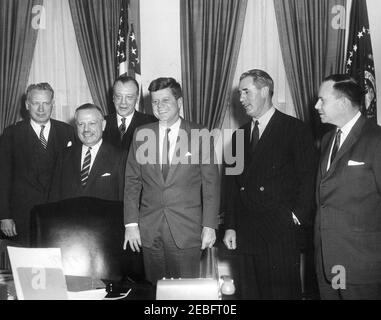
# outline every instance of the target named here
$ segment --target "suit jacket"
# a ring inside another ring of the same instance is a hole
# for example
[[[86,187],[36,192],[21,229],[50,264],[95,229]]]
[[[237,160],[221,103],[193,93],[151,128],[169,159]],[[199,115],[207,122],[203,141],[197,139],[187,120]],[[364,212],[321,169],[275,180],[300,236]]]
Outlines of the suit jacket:
[[[84,188],[81,183],[81,160],[82,144],[78,144],[66,149],[59,158],[56,166],[51,189],[49,196],[49,201],[58,201],[69,198],[84,197],[93,197],[106,200],[123,201],[124,176],[126,153],[119,149],[103,141],[95,158],[89,176],[87,184]]]
[[[235,229],[237,236],[237,251],[244,253],[259,253],[274,245],[281,243],[289,246],[293,251],[296,245],[296,229],[292,217],[293,212],[304,226],[313,223],[313,212],[316,159],[312,138],[303,122],[280,112],[276,110],[263,133],[252,155],[250,147],[251,121],[239,129],[244,130],[244,140],[245,162],[242,174],[227,177],[228,193],[224,223],[226,229]],[[235,133],[232,140],[235,142]]]
[[[117,122],[117,117],[116,113],[110,114],[105,117],[106,121],[106,127],[103,134],[103,140],[117,147],[128,151],[132,140],[135,129],[139,126],[150,123],[158,121],[154,116],[135,111],[130,124],[127,129],[126,133],[123,135],[123,139],[121,139],[119,130]]]
[[[362,116],[355,124],[339,150],[327,173],[326,169],[330,150],[335,132],[330,132],[323,137],[322,144],[322,155],[318,172],[317,187],[317,199],[318,207],[315,224],[315,244],[317,254],[322,254],[324,269],[328,279],[336,274],[331,274],[333,266],[340,265],[346,269],[346,282],[353,284],[380,283],[381,279],[381,128]]]
[[[26,241],[29,236],[29,225],[30,211],[34,205],[40,204],[46,202],[51,178],[54,166],[58,153],[70,143],[74,143],[75,139],[74,129],[69,125],[65,123],[51,119],[51,127],[48,139],[47,149],[44,150],[40,141],[30,124],[30,121],[21,121],[5,129],[0,139],[0,175],[1,179],[0,188],[0,219],[6,219],[10,218],[14,220],[16,224],[16,230],[19,234],[19,238]],[[43,167],[37,157],[42,151],[46,151],[46,155]]]
[[[192,129],[201,129],[200,126],[182,119],[176,146],[176,154],[179,158],[177,165],[173,159],[168,174],[167,178],[164,182],[160,164],[158,143],[159,135],[159,123],[153,123],[141,127],[136,131],[128,157],[126,168],[126,180],[124,196],[124,207],[125,223],[138,223],[143,246],[151,247],[154,239],[158,234],[162,218],[166,218],[174,240],[179,248],[189,248],[201,246],[201,231],[204,226],[217,229],[218,225],[218,216],[220,193],[220,182],[217,164],[200,164],[200,157],[204,156],[205,163],[208,156],[190,147],[190,137]],[[151,131],[149,149],[153,156],[149,162],[144,163],[144,145],[148,145],[138,135],[144,131],[146,133]],[[191,164],[191,156],[198,160],[196,164]],[[209,152],[214,152],[212,144]]]

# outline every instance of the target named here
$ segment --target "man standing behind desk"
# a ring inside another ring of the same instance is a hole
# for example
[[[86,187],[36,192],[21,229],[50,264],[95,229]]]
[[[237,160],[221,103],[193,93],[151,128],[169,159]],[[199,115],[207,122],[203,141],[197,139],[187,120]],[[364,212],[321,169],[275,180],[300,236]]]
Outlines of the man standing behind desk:
[[[85,104],[77,108],[75,115],[75,122],[79,139],[82,143],[67,148],[59,158],[55,170],[51,191],[49,197],[49,201],[56,201],[64,199],[85,196],[98,198],[106,200],[123,201],[124,176],[126,153],[102,140],[102,134],[106,124],[101,109],[93,104]]]
[[[113,87],[113,101],[115,106],[116,112],[105,117],[106,123],[106,127],[104,131],[103,138],[105,141],[117,147],[128,151],[132,140],[133,134],[136,128],[141,125],[157,121],[157,120],[154,116],[142,113],[135,110],[136,105],[139,93],[139,86],[136,80],[129,76],[121,76],[115,80]]]
[[[30,223],[30,212],[34,205],[45,203],[47,199],[51,178],[58,153],[67,146],[73,144],[75,137],[73,128],[67,124],[50,118],[54,104],[54,91],[48,83],[31,84],[27,89],[26,96],[26,108],[29,112],[30,120],[21,121],[5,129],[0,139],[0,208],[1,230],[6,236],[23,245],[29,245]]]
[[[312,224],[312,213],[315,178],[315,155],[312,138],[303,122],[280,112],[274,108],[272,101],[274,86],[272,78],[263,70],[253,69],[241,75],[239,86],[241,103],[252,120],[241,128],[244,132],[244,141],[235,142],[244,144],[245,164],[242,174],[235,176],[228,176],[230,190],[225,215],[225,230],[224,242],[228,249],[233,250],[237,249],[236,261],[239,274],[236,281],[242,299],[301,299],[300,266],[300,251],[297,241],[297,231],[298,225]]]
[[[319,112],[322,122],[334,124],[337,128],[323,137],[322,144],[322,155],[318,172],[317,191],[318,209],[315,224],[315,241],[316,267],[321,299],[381,299],[381,128],[360,114],[361,103],[364,92],[358,83],[348,75],[333,75],[326,78],[320,87],[319,100],[315,107]]]
[[[183,102],[181,87],[173,78],[160,78],[152,81],[149,87],[154,113],[160,122],[146,125],[139,128],[135,133],[127,161],[124,200],[126,226],[124,248],[129,245],[133,251],[140,251],[140,245],[142,248],[147,280],[156,285],[156,281],[164,277],[183,278],[194,278],[200,276],[200,265],[201,249],[213,246],[216,238],[215,230],[218,226],[218,215],[220,192],[220,183],[218,167],[210,161],[214,153],[209,154],[209,161],[202,162],[202,151],[198,151],[196,164],[189,163],[191,155],[197,151],[190,149],[191,130],[200,130],[202,126],[186,121],[178,116]],[[156,161],[152,163],[141,163],[141,159],[144,141],[136,137],[145,132],[153,134],[153,140],[149,145]],[[175,155],[181,162],[174,164]],[[179,156],[176,150],[180,150]]]

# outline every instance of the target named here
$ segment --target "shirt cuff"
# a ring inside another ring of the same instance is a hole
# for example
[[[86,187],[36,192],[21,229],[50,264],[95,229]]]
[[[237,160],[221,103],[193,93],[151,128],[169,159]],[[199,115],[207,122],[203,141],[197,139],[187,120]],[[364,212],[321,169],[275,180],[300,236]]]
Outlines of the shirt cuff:
[[[128,223],[130,224],[126,224],[125,227],[139,226],[138,225],[138,223]]]

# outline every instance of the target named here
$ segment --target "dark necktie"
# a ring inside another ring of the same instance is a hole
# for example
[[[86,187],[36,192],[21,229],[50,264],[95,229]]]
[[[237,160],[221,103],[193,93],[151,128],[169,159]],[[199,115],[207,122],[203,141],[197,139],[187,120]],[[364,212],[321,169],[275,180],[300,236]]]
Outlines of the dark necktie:
[[[91,151],[90,153],[91,147],[89,147],[86,153],[82,167],[81,174],[81,183],[83,187],[85,187],[87,183],[89,175],[91,160]]]
[[[123,117],[121,120],[122,122],[120,126],[119,125],[120,136],[121,134],[121,139],[123,139],[123,135],[125,134],[126,130],[126,118]]]
[[[41,143],[45,150],[47,147],[47,142],[43,133],[44,131],[45,125],[41,125],[40,135],[39,138]]]
[[[333,147],[331,155],[330,163],[331,165],[339,149],[340,145],[341,135],[342,132],[339,128],[336,133]]]
[[[162,160],[162,172],[164,180],[165,181],[167,177],[169,171],[170,165],[169,153],[170,145],[169,137],[169,133],[171,129],[166,129],[166,131],[165,136],[163,141]]]
[[[259,123],[257,119],[254,124],[254,127],[252,131],[250,145],[251,152],[253,153],[257,144],[259,140],[259,127],[258,129]]]

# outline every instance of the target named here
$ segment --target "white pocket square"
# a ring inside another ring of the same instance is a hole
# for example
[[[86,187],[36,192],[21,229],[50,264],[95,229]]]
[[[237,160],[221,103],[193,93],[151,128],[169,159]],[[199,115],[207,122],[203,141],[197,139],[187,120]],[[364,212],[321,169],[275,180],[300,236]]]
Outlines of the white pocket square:
[[[70,141],[67,143],[67,147],[71,147],[72,145],[72,141]]]
[[[106,173],[101,176],[104,177],[111,176],[111,174],[110,173]]]
[[[189,152],[188,151],[185,155],[185,157],[189,157],[193,155]]]
[[[348,161],[348,166],[361,166],[366,164],[363,162],[359,162],[351,160]]]

